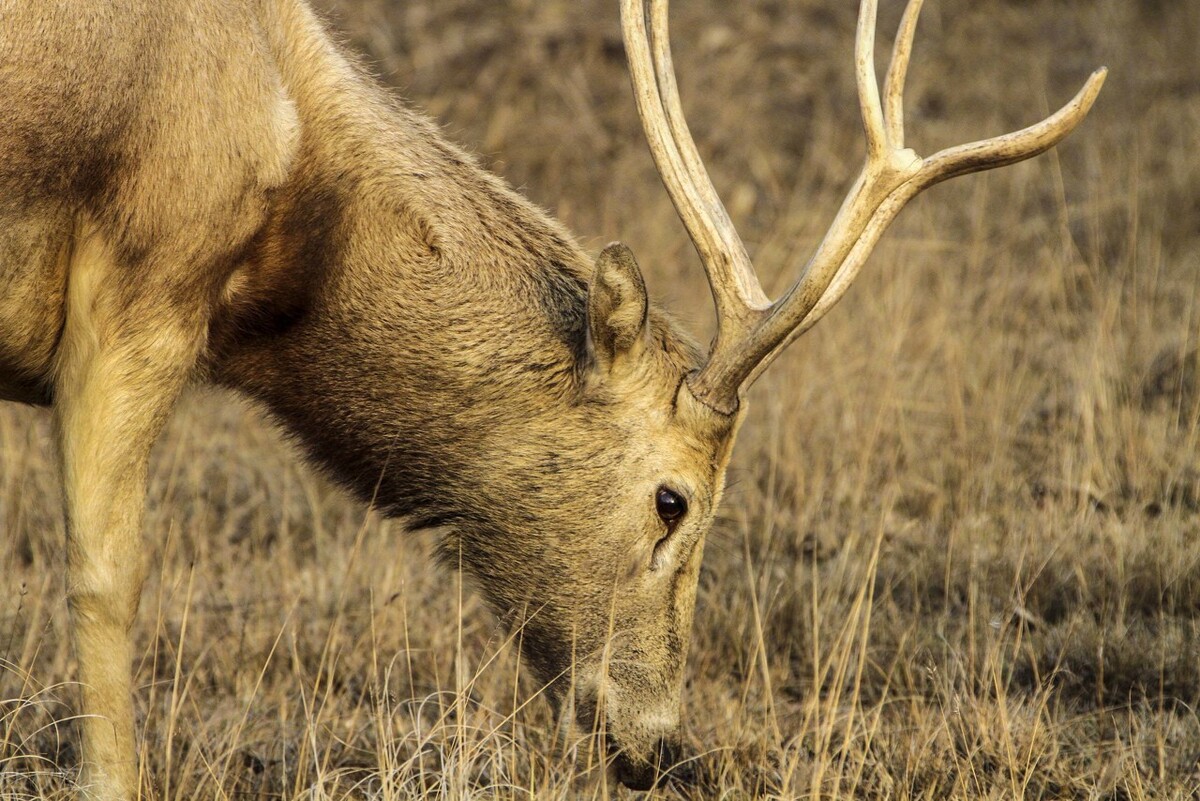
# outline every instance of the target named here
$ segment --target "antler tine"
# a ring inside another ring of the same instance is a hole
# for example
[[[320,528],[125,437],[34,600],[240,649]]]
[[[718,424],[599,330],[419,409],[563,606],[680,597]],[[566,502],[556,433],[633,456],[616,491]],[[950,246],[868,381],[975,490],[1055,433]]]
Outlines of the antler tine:
[[[894,147],[904,147],[903,92],[919,15],[923,4],[923,0],[910,0],[904,12],[894,45],[892,57],[885,80],[884,90],[885,102],[885,115],[889,140]]]
[[[683,116],[671,58],[667,23],[669,6],[666,0],[651,0],[649,14],[644,0],[622,0],[622,28],[639,114],[656,163],[669,194],[706,268],[718,314],[718,343],[736,340],[762,318],[769,303],[755,274],[749,256],[707,174]]]
[[[694,395],[714,408],[735,409],[739,391],[753,382],[785,346],[813,326],[846,292],[885,229],[908,201],[925,188],[955,176],[1000,167],[1035,156],[1060,142],[1083,120],[1096,99],[1107,73],[1104,67],[1094,72],[1073,100],[1045,120],[1016,132],[943,150],[924,160],[903,145],[903,86],[922,0],[911,0],[904,13],[885,84],[886,114],[881,106],[873,65],[873,43],[876,0],[862,0],[856,39],[856,77],[867,142],[867,157],[863,168],[825,236],[797,282],[773,305],[765,318],[735,343],[718,341],[706,366],[688,381]]]
[[[884,157],[888,144],[883,111],[881,105],[874,60],[874,48],[877,8],[877,0],[861,0],[855,43],[856,80],[861,114],[867,141],[868,161],[874,161]]]
[[[1107,67],[1101,67],[1094,71],[1074,98],[1046,119],[1015,132],[945,149],[925,159],[921,171],[921,189],[954,177],[1008,165],[1036,156],[1057,145],[1085,118],[1097,98],[1107,75]]]

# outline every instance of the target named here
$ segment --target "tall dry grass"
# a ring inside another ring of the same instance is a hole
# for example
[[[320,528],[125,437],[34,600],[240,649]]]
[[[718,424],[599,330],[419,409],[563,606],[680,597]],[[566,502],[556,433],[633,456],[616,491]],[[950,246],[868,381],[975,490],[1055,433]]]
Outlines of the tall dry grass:
[[[684,709],[704,779],[684,797],[1180,799],[1200,792],[1200,375],[1200,158],[1199,4],[1170,0],[929,0],[907,102],[913,139],[924,150],[1025,125],[1070,95],[1093,65],[1108,63],[1112,74],[1092,118],[1059,150],[1028,164],[936,187],[903,214],[843,303],[756,386],[703,572]],[[378,519],[302,468],[264,419],[229,396],[197,393],[186,399],[156,451],[145,540],[153,568],[135,633],[145,786],[151,798],[606,798],[626,795],[592,769],[596,755],[559,743],[554,719],[520,669],[514,647],[457,577],[431,567],[428,538]],[[638,251],[652,291],[704,334],[712,323],[700,268],[659,184],[639,131],[623,67],[615,4],[606,0],[343,0],[330,14],[379,73],[594,246],[620,236]],[[819,238],[862,157],[850,67],[854,4],[835,0],[678,1],[673,20],[683,95],[701,149],[770,289],[784,287]],[[7,406],[0,424],[0,798],[65,797],[75,764],[58,499],[45,413]],[[900,4],[884,2],[883,29],[892,29]]]

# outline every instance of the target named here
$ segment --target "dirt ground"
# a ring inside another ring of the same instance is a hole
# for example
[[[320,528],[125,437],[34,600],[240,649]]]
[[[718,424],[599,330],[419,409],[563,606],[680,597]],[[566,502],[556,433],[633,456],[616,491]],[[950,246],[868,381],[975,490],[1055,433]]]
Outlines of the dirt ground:
[[[908,86],[909,138],[921,152],[1021,127],[1065,101],[1098,64],[1112,69],[1093,116],[1061,148],[1030,163],[934,187],[902,214],[841,304],[755,386],[704,567],[684,701],[689,740],[702,756],[699,785],[655,791],[664,798],[1183,799],[1200,793],[1200,274],[1200,4],[1189,0],[928,0]],[[502,631],[458,577],[432,565],[430,537],[378,518],[306,468],[263,416],[230,395],[197,391],[187,396],[156,451],[145,536],[152,568],[135,633],[145,786],[151,799],[527,799],[628,797],[556,744],[555,723]],[[384,81],[570,227],[591,251],[619,237],[638,253],[652,294],[706,337],[713,317],[699,262],[663,191],[636,121],[613,0],[330,0],[328,18]],[[676,0],[672,20],[683,101],[702,153],[771,293],[792,280],[828,225],[863,155],[851,59],[856,4],[843,0]],[[75,763],[59,498],[46,412],[7,405],[0,412],[0,799],[68,797]],[[884,0],[880,28],[888,39],[902,8]]]

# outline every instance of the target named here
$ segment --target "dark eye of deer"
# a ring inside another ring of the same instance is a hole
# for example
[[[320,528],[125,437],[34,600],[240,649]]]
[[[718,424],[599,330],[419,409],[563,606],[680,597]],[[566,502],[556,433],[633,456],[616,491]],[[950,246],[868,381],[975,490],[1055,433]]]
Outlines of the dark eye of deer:
[[[678,522],[687,513],[687,502],[683,497],[668,488],[660,487],[656,494],[656,510],[661,520],[667,525],[669,529],[673,529]]]

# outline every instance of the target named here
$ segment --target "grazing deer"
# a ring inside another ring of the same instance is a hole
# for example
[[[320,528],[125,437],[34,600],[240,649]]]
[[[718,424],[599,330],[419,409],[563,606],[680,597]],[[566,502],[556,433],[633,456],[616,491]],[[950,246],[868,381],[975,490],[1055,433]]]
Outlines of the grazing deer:
[[[873,67],[875,0],[862,0],[855,56],[867,162],[807,268],[782,299],[769,301],[700,161],[682,115],[668,44],[667,0],[621,0],[625,42],[638,107],[658,168],[706,267],[720,323],[712,349],[704,356],[649,299],[629,249],[612,244],[591,260],[560,226],[445,140],[428,120],[378,88],[331,40],[304,0],[38,0],[0,8],[0,398],[52,408],[65,493],[69,600],[82,696],[82,788],[90,799],[133,799],[139,792],[130,691],[131,628],[145,572],[140,539],[149,452],[183,386],[196,380],[236,389],[268,410],[320,466],[383,511],[446,530],[444,547],[475,579],[498,616],[523,630],[523,649],[558,705],[573,706],[581,725],[604,727],[619,780],[639,789],[652,785],[676,760],[681,685],[704,539],[720,500],[725,469],[745,408],[740,396],[782,349],[817,322],[844,294],[888,223],[914,194],[946,178],[1017,162],[1054,146],[1085,117],[1104,81],[1101,69],[1063,110],[1023,131],[921,157],[903,144],[902,91],[920,0],[907,6],[881,97]]]

